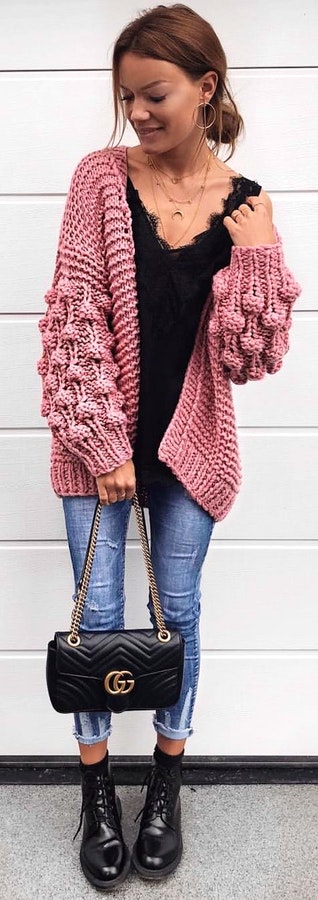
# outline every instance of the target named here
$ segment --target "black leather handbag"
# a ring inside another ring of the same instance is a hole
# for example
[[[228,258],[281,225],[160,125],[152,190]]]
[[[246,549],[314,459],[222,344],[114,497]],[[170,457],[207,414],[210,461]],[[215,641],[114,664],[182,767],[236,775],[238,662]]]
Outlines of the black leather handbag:
[[[184,643],[180,633],[169,631],[166,627],[153,571],[143,511],[135,494],[133,501],[149,583],[156,624],[156,628],[112,631],[82,631],[80,626],[92,568],[102,508],[101,503],[97,502],[84,563],[77,590],[69,632],[56,632],[53,640],[49,642],[47,652],[46,679],[49,696],[55,710],[62,713],[103,711],[120,712],[131,710],[158,709],[174,705],[179,697],[182,683],[184,656]]]

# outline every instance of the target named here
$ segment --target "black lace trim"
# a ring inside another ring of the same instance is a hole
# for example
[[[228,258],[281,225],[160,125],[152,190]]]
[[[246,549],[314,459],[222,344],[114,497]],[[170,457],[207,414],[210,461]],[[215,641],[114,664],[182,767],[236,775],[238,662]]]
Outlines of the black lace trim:
[[[162,248],[170,253],[175,255],[196,245],[214,230],[220,227],[226,215],[230,215],[239,204],[242,203],[242,193],[246,197],[255,193],[255,186],[259,187],[258,183],[245,177],[240,174],[231,178],[232,189],[226,197],[222,198],[222,211],[211,213],[207,222],[207,228],[193,237],[190,243],[184,244],[177,248],[172,248],[159,233],[159,219],[156,214],[148,210],[141,200],[139,193],[128,177],[128,183],[129,189],[135,194],[136,198],[147,218]]]

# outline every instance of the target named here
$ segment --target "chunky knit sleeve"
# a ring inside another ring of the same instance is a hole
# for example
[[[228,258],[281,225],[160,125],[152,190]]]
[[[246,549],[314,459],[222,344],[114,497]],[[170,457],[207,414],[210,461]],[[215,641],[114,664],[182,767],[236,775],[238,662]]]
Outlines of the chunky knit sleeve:
[[[219,336],[225,373],[234,383],[243,384],[249,379],[262,379],[267,372],[273,374],[280,369],[284,355],[289,349],[289,334],[292,306],[302,290],[285,264],[281,239],[276,231],[276,244],[255,247],[232,246],[230,265],[217,273],[213,280],[213,306],[209,326],[209,333]]]
[[[80,163],[75,172],[70,187],[61,228],[53,283],[46,295],[47,310],[39,325],[42,334],[43,354],[38,366],[43,385],[42,415],[46,416],[52,432],[69,451],[79,457],[93,476],[110,471],[131,457],[132,451],[127,435],[123,397],[118,388],[118,368],[114,360],[113,347],[114,338],[108,324],[111,311],[111,298],[108,289],[102,239],[104,182],[101,174],[106,162],[97,154],[92,154]]]

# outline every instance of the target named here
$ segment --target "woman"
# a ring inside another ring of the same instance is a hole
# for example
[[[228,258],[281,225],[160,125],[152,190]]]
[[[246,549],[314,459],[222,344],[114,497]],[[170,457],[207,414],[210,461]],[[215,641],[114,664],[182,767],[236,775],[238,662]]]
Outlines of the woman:
[[[115,132],[122,116],[133,127],[138,141],[134,147],[114,146],[91,154],[79,164],[72,179],[61,230],[53,286],[47,293],[48,311],[41,323],[44,351],[39,368],[43,378],[43,410],[52,431],[52,485],[62,499],[76,583],[81,569],[97,494],[104,507],[83,627],[96,630],[123,627],[124,605],[123,575],[126,532],[136,482],[149,507],[153,564],[167,624],[181,632],[185,641],[185,669],[180,701],[172,708],[155,712],[156,747],[132,862],[144,878],[159,879],[175,870],[182,853],[179,794],[184,743],[190,734],[199,670],[200,574],[215,521],[223,518],[231,508],[240,485],[240,467],[230,382],[242,383],[277,371],[287,350],[291,308],[300,290],[285,266],[280,239],[273,225],[270,199],[258,184],[239,174],[217,157],[224,144],[232,155],[243,123],[226,83],[226,56],[211,25],[183,4],[151,9],[126,27],[115,44],[113,59]],[[123,881],[129,868],[129,854],[122,835],[119,809],[108,761],[107,743],[110,733],[110,714],[76,714],[75,732],[79,745],[83,796],[81,862],[86,878],[99,889],[109,890]]]

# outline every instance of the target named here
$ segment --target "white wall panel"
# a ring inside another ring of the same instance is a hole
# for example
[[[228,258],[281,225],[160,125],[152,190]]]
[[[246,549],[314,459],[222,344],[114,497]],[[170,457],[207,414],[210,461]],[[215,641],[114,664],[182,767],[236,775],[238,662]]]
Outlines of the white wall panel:
[[[207,755],[316,755],[318,735],[317,713],[318,667],[317,653],[247,654],[203,654],[198,697],[194,722],[195,732],[187,747],[187,753]],[[0,654],[0,683],[10,685],[10,692],[2,691],[0,697],[0,714],[2,722],[10,722],[10,727],[0,729],[0,755],[49,755],[77,754],[77,746],[72,735],[72,717],[59,715],[51,707],[46,692],[44,654],[18,657],[8,654]],[[151,713],[135,713],[113,716],[112,754],[127,755],[127,737],[129,733],[129,755],[152,753],[155,736],[151,724]]]
[[[297,191],[293,193],[272,193],[271,197],[273,204],[273,212],[275,224],[283,238],[284,250],[287,263],[302,286],[302,293],[295,307],[303,310],[318,309],[318,287],[315,269],[316,263],[316,230],[318,218],[318,193],[312,193],[302,194]]]
[[[3,365],[0,384],[0,428],[9,428],[46,427],[46,420],[40,416],[41,391],[41,380],[37,372],[36,363],[41,354],[41,347],[40,334],[37,321],[32,318],[20,319],[11,316],[9,320],[0,319],[0,357]]]
[[[92,150],[106,145],[111,133],[111,100],[108,82],[104,73],[75,73],[22,74],[0,77],[0,105],[3,109],[0,182],[0,193],[8,194],[17,193],[63,193],[68,190],[71,175],[79,159]]]
[[[243,487],[232,510],[223,522],[218,524],[218,538],[225,540],[315,540],[317,536],[318,469],[317,465],[318,433],[314,431],[248,430],[241,432],[240,441],[245,475]],[[60,501],[52,493],[49,482],[48,463],[49,436],[45,432],[17,434],[3,434],[0,438],[0,468],[3,473],[2,502],[0,509],[0,540],[57,540],[65,537]]]
[[[197,706],[194,721],[195,735],[188,747],[188,752],[218,755],[306,755],[317,754],[318,725],[317,720],[318,653],[268,653],[232,654],[224,652],[216,655],[204,654],[201,673]]]
[[[224,539],[249,540],[258,539],[285,540],[317,540],[317,512],[318,478],[317,458],[318,448],[318,433],[307,430],[273,431],[250,429],[241,433],[240,440],[244,479],[243,485],[237,500],[228,516],[218,527],[218,537]]]
[[[318,621],[317,587],[318,579],[318,545],[293,542],[288,543],[228,542],[218,540],[216,527],[203,570],[201,640],[202,648],[217,650],[313,650],[317,648]],[[0,650],[43,650],[55,630],[68,630],[72,606],[73,578],[67,543],[29,544],[5,544],[0,547],[0,564],[2,589]],[[140,548],[137,544],[128,542],[126,558],[126,627],[149,627],[147,604],[147,581]]]
[[[57,69],[99,68],[110,64],[112,44],[123,27],[144,8],[138,0],[121,0],[120,5],[111,0],[46,0],[45,4],[37,0],[2,0],[1,9],[0,52],[1,66],[5,69]],[[315,65],[317,60],[318,18],[316,0],[305,0],[302,4],[295,0],[270,0],[256,6],[254,0],[246,0],[238,10],[237,0],[230,0],[225,4],[211,4],[206,0],[191,0],[191,7],[211,22],[224,46],[230,66],[288,66]],[[148,0],[147,9],[157,5],[157,0]],[[34,41],[35,30],[39,39]]]
[[[295,317],[290,337],[291,349],[285,357],[282,369],[273,377],[268,375],[260,382],[251,382],[243,386],[234,386],[235,401],[239,424],[243,426],[318,426],[318,316]],[[36,368],[36,362],[41,354],[40,335],[36,319],[15,317],[0,320],[0,357],[4,366],[0,386],[0,428],[46,427],[46,420],[40,416],[41,383]]]
[[[204,649],[252,650],[317,649],[318,621],[317,587],[318,579],[318,544],[299,543],[295,540],[289,543],[274,542],[266,544],[259,542],[225,542],[217,540],[218,530],[216,526],[203,572],[202,585],[202,645]]]
[[[0,313],[35,312],[44,309],[44,294],[52,280],[60,225],[66,197],[58,198],[34,198],[26,199],[14,198],[0,200],[0,239],[1,245],[0,268]]]
[[[246,126],[246,136],[231,162],[235,170],[257,180],[273,197],[276,223],[283,236],[287,261],[304,288],[297,303],[290,351],[278,376],[234,389],[244,473],[243,489],[227,520],[216,526],[203,575],[202,674],[190,753],[221,755],[316,754],[318,735],[316,708],[318,673],[316,585],[318,552],[317,531],[317,315],[316,240],[318,205],[316,151],[318,6],[316,0],[269,0],[265,5],[248,0],[241,7],[233,0],[212,9],[207,0],[193,0],[192,7],[212,21],[227,51],[232,87]],[[49,475],[49,434],[39,414],[40,382],[34,365],[41,351],[36,316],[44,309],[43,292],[50,286],[64,201],[75,166],[86,153],[106,145],[113,124],[109,66],[112,42],[122,27],[141,9],[136,0],[124,0],[117,5],[109,0],[2,0],[0,7],[0,103],[1,107],[0,194],[0,353],[2,364],[0,395],[0,463],[2,473],[0,519],[0,562],[3,591],[0,648],[0,678],[11,689],[0,692],[0,754],[76,754],[77,748],[71,733],[71,717],[60,716],[51,709],[45,689],[45,645],[55,628],[67,628],[73,587],[61,503],[51,490]],[[127,626],[147,625],[145,574],[132,520],[127,551]],[[150,754],[154,741],[150,713],[116,716],[112,752],[126,755],[128,732],[130,754]],[[127,131],[126,143],[135,143],[134,133]]]
[[[11,433],[0,435],[0,469],[2,477],[2,501],[0,509],[0,540],[66,539],[61,501],[52,493],[49,476],[49,458],[50,436],[44,431],[37,434]]]
[[[61,499],[54,494],[51,487],[49,469],[50,445],[50,433],[46,430],[31,433],[20,432],[7,433],[3,430],[0,436],[0,470],[2,474],[2,502],[0,506],[0,540],[65,540],[65,526]],[[128,534],[128,538],[137,538],[137,529],[132,516]]]
[[[39,0],[15,0],[1,0],[1,32],[0,55],[2,69],[68,69],[99,68],[105,66],[107,49],[111,38],[111,24],[115,10],[113,0],[48,0],[44,3]]]
[[[0,548],[0,564],[3,587],[2,614],[3,629],[0,638],[0,650],[45,650],[48,641],[56,630],[68,630],[72,608],[73,578],[71,564],[66,542],[62,544],[3,544]]]
[[[3,592],[1,613],[3,628],[0,635],[0,650],[43,650],[55,630],[65,630],[69,628],[72,608],[73,574],[67,544],[61,543],[4,545],[0,546],[0,564]],[[147,578],[140,548],[129,542],[126,557],[127,602],[126,607],[126,627],[149,627]]]
[[[1,245],[0,268],[0,312],[40,312],[44,307],[43,297],[52,280],[59,231],[65,200],[65,196],[54,198],[12,198],[0,201],[0,237]],[[302,287],[302,294],[295,307],[302,310],[318,309],[318,290],[315,270],[316,236],[316,223],[318,219],[318,196],[314,193],[272,194],[276,224],[283,238],[286,260],[298,279]]]
[[[248,71],[240,73],[233,73],[231,80],[236,102],[244,120],[247,138],[239,144],[232,161],[234,167],[244,174],[261,182],[265,190],[317,190],[318,184],[316,158],[315,141],[307,140],[305,136],[310,134],[310,110],[317,110],[318,69],[308,69]],[[304,139],[306,148],[304,160]]]
[[[273,376],[268,376],[259,382],[250,382],[242,386],[233,385],[233,390],[238,424],[242,426],[314,427],[318,426],[318,314],[314,316],[307,315],[299,316],[295,315],[289,338],[290,349],[284,358],[281,370]]]
[[[78,160],[93,149],[107,145],[112,126],[110,78],[103,73],[39,74],[1,76],[0,81],[0,102],[3,106],[0,183],[0,193],[64,193],[68,188],[71,175]],[[233,89],[245,121],[247,137],[233,157],[233,167],[248,177],[258,179],[267,190],[317,190],[316,159],[315,141],[308,141],[306,145],[306,164],[304,165],[303,141],[295,138],[295,110],[297,110],[297,134],[310,134],[317,101],[317,69],[279,70],[250,70],[233,75]],[[136,143],[131,128],[127,128],[127,143]]]

